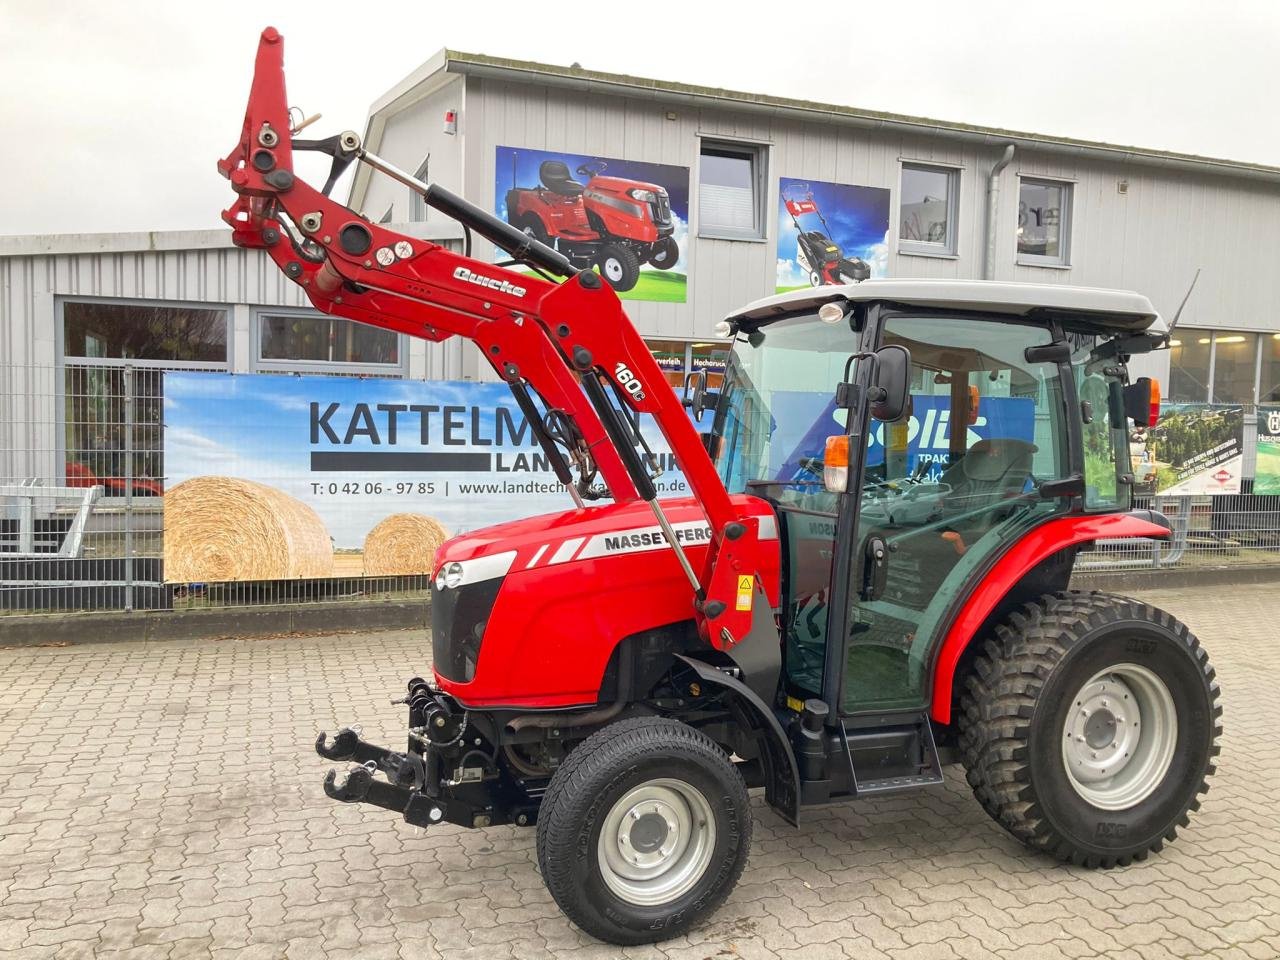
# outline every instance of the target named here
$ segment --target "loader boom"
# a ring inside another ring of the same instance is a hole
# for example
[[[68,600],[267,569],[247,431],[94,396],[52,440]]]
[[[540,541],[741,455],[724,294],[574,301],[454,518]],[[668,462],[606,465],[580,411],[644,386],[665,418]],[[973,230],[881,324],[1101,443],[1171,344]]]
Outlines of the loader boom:
[[[691,614],[704,638],[717,649],[730,650],[752,630],[752,612],[738,588],[744,574],[760,585],[758,519],[736,509],[683,407],[611,289],[592,271],[576,272],[564,257],[436,185],[421,184],[364,150],[357,135],[349,132],[321,141],[294,140],[283,74],[283,37],[272,27],[262,33],[240,143],[217,165],[239,196],[224,214],[238,246],[262,248],[322,312],[431,341],[458,336],[471,340],[513,392],[545,448],[553,432],[567,451],[552,458],[557,474],[579,501],[605,493],[590,484],[597,468],[609,495],[617,502],[647,501],[691,583]],[[430,205],[505,248],[537,271],[569,277],[562,283],[510,271],[370,222],[326,195],[339,173],[354,161],[365,162],[418,188]],[[658,502],[649,463],[637,448],[640,435],[609,398],[610,392],[634,414],[652,414],[711,526],[711,542],[701,571],[693,571]],[[334,170],[323,192],[293,175],[294,150],[319,150],[333,156]],[[536,395],[561,429],[551,430],[537,420]]]

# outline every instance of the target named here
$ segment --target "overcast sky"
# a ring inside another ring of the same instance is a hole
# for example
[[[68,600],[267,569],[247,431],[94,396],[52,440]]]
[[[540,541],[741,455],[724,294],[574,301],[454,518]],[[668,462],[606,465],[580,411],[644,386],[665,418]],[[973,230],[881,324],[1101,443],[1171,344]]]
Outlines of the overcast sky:
[[[284,32],[290,100],[325,117],[311,132],[318,136],[349,128],[363,131],[368,104],[441,47],[774,94],[972,123],[1280,165],[1280,130],[1272,99],[1280,83],[1280,4],[1271,0],[1051,2],[991,0],[825,4],[718,2],[599,4],[557,2],[271,2],[233,3],[0,0],[0,115],[7,142],[0,154],[0,234],[60,233],[212,227],[231,194],[213,166],[238,137],[259,31],[269,23]]]

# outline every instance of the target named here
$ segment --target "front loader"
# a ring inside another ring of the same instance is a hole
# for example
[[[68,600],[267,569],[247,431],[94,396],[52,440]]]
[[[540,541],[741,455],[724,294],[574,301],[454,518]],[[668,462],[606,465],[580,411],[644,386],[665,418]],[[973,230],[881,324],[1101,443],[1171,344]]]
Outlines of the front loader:
[[[366,743],[350,728],[315,742],[320,755],[347,765],[324,780],[329,797],[394,810],[414,825],[536,826],[540,872],[561,909],[591,935],[620,945],[662,940],[703,921],[728,895],[746,864],[752,828],[749,787],[793,825],[813,806],[929,788],[943,782],[943,765],[958,756],[979,801],[1004,828],[1034,848],[1066,862],[1104,868],[1144,858],[1174,836],[1206,788],[1221,728],[1214,674],[1197,639],[1172,616],[1134,600],[1068,590],[1075,555],[1099,540],[1169,536],[1160,514],[1131,510],[1127,422],[1151,423],[1158,400],[1149,381],[1128,382],[1127,358],[1168,344],[1167,327],[1144,297],[1128,293],[1013,284],[882,280],[805,290],[747,305],[720,325],[733,346],[720,392],[696,378],[681,401],[601,277],[440,187],[423,183],[365,150],[354,132],[309,141],[295,137],[284,89],[282,37],[270,27],[263,36],[240,142],[219,165],[238,197],[225,215],[238,245],[263,249],[321,311],[430,340],[469,338],[510,388],[573,506],[566,510],[469,532],[438,549],[431,591],[432,668],[407,682],[408,742],[398,750]],[[464,255],[370,222],[327,196],[339,174],[359,161],[401,181],[465,227]],[[692,496],[659,501],[653,480],[659,466],[635,415],[650,414],[688,480]],[[521,275],[467,256],[474,231],[541,276]],[[296,150],[323,151],[333,162],[324,191],[293,175]],[[711,421],[700,436],[684,404]]]

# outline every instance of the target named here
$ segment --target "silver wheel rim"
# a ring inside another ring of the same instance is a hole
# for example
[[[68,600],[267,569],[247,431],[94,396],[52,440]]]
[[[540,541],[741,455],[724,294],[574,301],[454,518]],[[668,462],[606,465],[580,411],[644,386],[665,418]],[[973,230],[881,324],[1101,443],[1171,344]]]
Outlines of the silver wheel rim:
[[[621,262],[618,259],[610,257],[605,259],[602,265],[606,278],[612,282],[617,282],[622,279],[623,271]]]
[[[1097,673],[1074,695],[1064,727],[1062,754],[1068,777],[1077,794],[1095,807],[1107,810],[1124,810],[1139,804],[1154,792],[1167,775],[1177,743],[1178,719],[1173,699],[1165,683],[1147,667],[1122,662]]]
[[[628,903],[645,907],[671,903],[690,891],[704,875],[711,861],[716,839],[716,825],[710,803],[701,792],[685,781],[664,778],[648,781],[627,792],[613,804],[603,822],[598,839],[598,861],[602,878],[611,892]]]

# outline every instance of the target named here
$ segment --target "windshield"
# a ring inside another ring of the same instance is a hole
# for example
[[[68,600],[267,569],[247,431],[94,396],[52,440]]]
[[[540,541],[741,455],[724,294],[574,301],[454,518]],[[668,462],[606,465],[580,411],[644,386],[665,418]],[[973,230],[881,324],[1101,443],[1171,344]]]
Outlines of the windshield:
[[[713,429],[717,469],[729,492],[744,492],[751,483],[765,481],[799,489],[822,488],[822,457],[827,436],[845,433],[845,411],[835,409],[835,388],[843,380],[848,359],[857,351],[859,335],[851,312],[836,323],[825,323],[812,314],[776,321],[738,339],[729,358]]]

